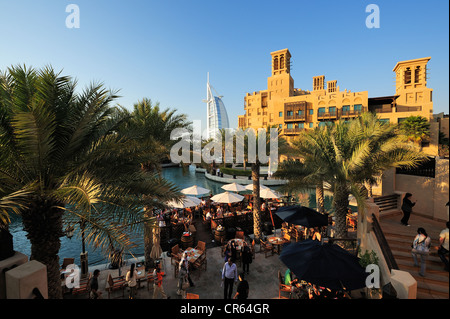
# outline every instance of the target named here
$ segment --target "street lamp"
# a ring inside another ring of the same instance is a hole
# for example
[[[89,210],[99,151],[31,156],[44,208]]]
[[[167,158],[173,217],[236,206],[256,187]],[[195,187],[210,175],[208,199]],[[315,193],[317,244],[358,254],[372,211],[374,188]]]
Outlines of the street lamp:
[[[80,255],[81,273],[82,275],[86,275],[88,272],[88,254],[85,250],[85,221],[83,220],[79,222],[81,231],[82,239],[82,251]],[[75,230],[73,225],[71,225],[66,228],[65,233],[66,237],[70,239],[73,237],[74,233]]]

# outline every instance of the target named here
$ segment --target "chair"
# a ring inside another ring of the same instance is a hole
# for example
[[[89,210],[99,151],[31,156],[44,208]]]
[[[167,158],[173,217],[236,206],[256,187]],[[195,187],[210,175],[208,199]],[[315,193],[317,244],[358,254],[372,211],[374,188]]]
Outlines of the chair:
[[[190,293],[186,293],[186,299],[199,299],[199,295],[197,294]]]
[[[122,298],[124,298],[125,288],[125,281],[126,283],[124,276],[112,277],[110,273],[107,280],[108,284],[109,285],[105,288],[108,292],[108,297],[110,300],[111,293],[118,290],[122,290]]]
[[[89,297],[90,289],[91,273],[89,273],[87,277],[88,278],[81,278],[80,280],[79,287],[77,288],[73,288],[72,291],[72,295],[75,295],[88,294],[88,298]]]
[[[272,257],[274,254],[274,247],[269,243],[262,240],[260,242],[260,247],[261,247],[260,251],[261,253],[264,252],[265,254],[266,259],[270,251]]]
[[[206,255],[206,243],[203,241],[199,241],[198,240],[197,245],[195,249],[202,251],[202,254]]]
[[[279,290],[279,299],[290,299],[292,290],[292,286],[284,284],[284,280],[279,270],[278,272]],[[289,293],[289,298],[288,298],[284,296],[282,298],[281,294],[284,293]]]
[[[63,263],[61,267],[61,270],[65,270],[67,266],[75,263],[75,258],[64,258],[63,261]]]
[[[297,242],[301,240],[302,239],[302,235],[300,231],[295,227],[293,227],[290,233],[292,238],[293,237],[294,237],[296,241]]]
[[[176,244],[176,245],[172,247],[171,252],[171,264],[175,266],[179,266],[178,265],[181,259],[182,252],[180,249],[178,244]]]
[[[291,243],[291,236],[287,233],[285,233],[283,237],[283,243]]]
[[[207,268],[207,261],[206,254],[202,254],[194,263],[194,267],[197,269],[204,267],[205,272]]]
[[[236,236],[235,234],[236,238],[238,238],[244,240],[245,238],[244,231],[236,231]]]

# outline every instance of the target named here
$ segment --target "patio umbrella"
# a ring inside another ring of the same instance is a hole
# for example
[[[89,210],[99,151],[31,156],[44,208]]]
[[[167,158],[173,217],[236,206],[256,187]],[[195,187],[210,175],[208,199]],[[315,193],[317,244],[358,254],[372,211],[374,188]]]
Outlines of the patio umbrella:
[[[253,189],[253,184],[247,184],[249,185],[245,186],[245,189],[248,190],[252,191]],[[268,189],[268,187],[262,184],[260,184],[260,190],[267,189]]]
[[[282,195],[274,190],[273,190],[269,188],[265,188],[260,191],[260,197],[262,198],[271,199],[278,198],[282,197]]]
[[[292,224],[301,225],[309,228],[323,226],[328,226],[328,215],[321,214],[314,210],[305,206],[297,205],[292,206],[288,206],[282,207],[277,210],[276,215],[285,221]]]
[[[237,192],[246,191],[246,188],[243,186],[239,184],[235,183],[230,183],[232,184],[227,184],[221,187],[223,189],[229,191]]]
[[[322,244],[321,242],[313,240],[306,240],[297,243],[293,243],[284,247],[279,258],[299,279],[324,287],[337,290],[344,288],[348,290],[354,290],[366,287],[366,279],[369,274],[365,272],[365,270],[359,263],[359,258],[351,254],[336,244]]]
[[[150,258],[157,259],[159,259],[163,251],[160,245],[160,229],[158,226],[156,229],[156,227],[152,229],[153,237],[153,245],[152,249],[150,253]]]
[[[216,195],[211,198],[212,201],[219,203],[233,203],[242,201],[244,198],[245,197],[235,193],[231,193],[227,191],[228,192],[221,193]]]
[[[186,195],[191,195],[195,196],[207,194],[211,191],[210,190],[205,188],[195,185],[181,190],[181,194],[182,193]]]
[[[174,208],[187,208],[196,206],[200,204],[201,202],[202,201],[198,198],[190,196],[186,196],[180,201],[172,200],[166,203],[167,206]]]

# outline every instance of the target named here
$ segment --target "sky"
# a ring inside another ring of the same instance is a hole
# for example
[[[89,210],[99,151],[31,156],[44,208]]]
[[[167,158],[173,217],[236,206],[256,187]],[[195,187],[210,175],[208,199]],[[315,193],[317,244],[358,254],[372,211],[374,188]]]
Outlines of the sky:
[[[449,112],[449,3],[445,0],[416,1],[412,0],[340,0],[245,1],[226,0],[161,0],[157,1],[139,0],[0,0],[0,70],[5,71],[9,66],[18,65],[39,68],[50,65],[56,70],[77,80],[80,91],[92,83],[102,82],[107,88],[120,91],[116,103],[132,110],[133,104],[146,97],[160,103],[161,107],[175,109],[188,115],[190,121],[202,120],[202,127],[206,128],[206,85],[208,71],[211,84],[221,96],[227,109],[231,127],[236,127],[238,115],[244,114],[244,97],[246,93],[266,89],[271,70],[270,52],[286,48],[291,52],[291,73],[296,88],[312,91],[312,76],[325,75],[326,80],[336,80],[341,90],[368,91],[370,97],[395,95],[393,67],[399,61],[430,56],[428,87],[433,89],[434,113]],[[365,21],[374,11],[365,12],[369,4],[377,4],[379,11],[379,28],[368,28]],[[71,4],[78,7],[79,26],[73,29],[74,15]]]

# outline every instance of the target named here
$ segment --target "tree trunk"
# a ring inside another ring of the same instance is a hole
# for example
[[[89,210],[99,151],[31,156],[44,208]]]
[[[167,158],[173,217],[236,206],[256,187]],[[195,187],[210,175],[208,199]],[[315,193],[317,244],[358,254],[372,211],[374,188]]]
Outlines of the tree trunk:
[[[333,204],[335,208],[336,238],[345,238],[347,234],[346,217],[348,209],[349,203],[348,197],[349,195],[349,191],[345,185],[340,185],[335,187],[335,190],[333,196]]]
[[[36,198],[32,207],[22,213],[22,217],[23,225],[31,244],[31,253],[30,260],[36,260],[47,266],[48,299],[62,299],[62,291],[60,275],[60,271],[59,252],[61,244],[60,237],[64,236],[62,216],[64,211],[54,207],[58,206],[62,206],[62,204],[43,198]]]
[[[258,160],[256,160],[256,163],[252,163],[252,169],[253,191],[253,233],[255,237],[255,242],[259,242],[262,237],[262,233],[261,210],[261,201],[259,195],[259,167],[260,165]]]
[[[317,209],[319,213],[323,214],[325,213],[324,202],[324,193],[323,182],[322,185],[317,186],[316,189],[316,195]]]
[[[153,261],[151,257],[150,256],[153,245],[153,238],[152,229],[148,222],[144,222],[143,224],[144,230],[144,253],[145,265],[146,269],[153,267]],[[144,207],[144,213],[146,218],[151,217],[151,212],[152,210],[147,207]]]

